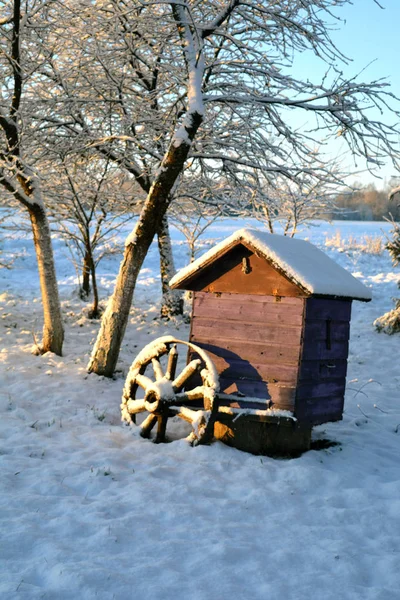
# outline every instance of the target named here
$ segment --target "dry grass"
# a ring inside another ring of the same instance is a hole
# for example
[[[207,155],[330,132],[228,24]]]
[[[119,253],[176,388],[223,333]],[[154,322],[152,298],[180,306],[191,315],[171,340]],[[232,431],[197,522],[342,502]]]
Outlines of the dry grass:
[[[325,239],[325,245],[329,247],[333,247],[347,251],[356,251],[363,252],[368,254],[381,255],[386,247],[382,236],[365,235],[360,238],[357,238],[351,234],[347,239],[341,237],[341,233],[338,229],[332,236]]]

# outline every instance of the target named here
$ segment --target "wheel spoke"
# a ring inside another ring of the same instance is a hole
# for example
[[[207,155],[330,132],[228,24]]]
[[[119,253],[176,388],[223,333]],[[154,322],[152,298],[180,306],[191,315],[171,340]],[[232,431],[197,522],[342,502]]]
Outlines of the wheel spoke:
[[[197,386],[197,387],[191,390],[190,390],[176,394],[176,398],[179,402],[183,401],[183,402],[187,401],[202,400],[204,397],[206,387],[202,386]]]
[[[214,437],[214,427],[216,419],[216,415],[215,411],[212,411],[208,418],[207,422],[201,433],[198,437],[198,444],[201,445],[210,444]]]
[[[158,381],[164,378],[164,376],[160,362],[158,358],[156,357],[154,358],[152,358],[152,363],[156,381]]]
[[[173,411],[173,416],[177,416],[186,421],[192,424],[196,417],[198,411],[190,409],[186,407],[182,406],[183,407],[177,408]]]
[[[152,386],[154,382],[148,377],[140,373],[135,376],[135,382],[141,387],[146,390],[148,388]]]
[[[185,384],[196,371],[198,371],[201,365],[201,361],[202,360],[198,359],[193,360],[187,365],[173,382],[173,387],[174,391],[179,391],[183,388]]]
[[[177,351],[176,344],[174,344],[169,352],[168,357],[168,362],[166,371],[165,375],[166,379],[173,380],[175,376],[176,369],[178,357],[178,353]]]
[[[165,442],[165,436],[168,417],[168,415],[167,414],[163,414],[157,417],[158,424],[156,437],[154,441],[156,443],[161,443]]]
[[[144,412],[146,409],[143,398],[138,400],[128,400],[126,404],[128,412],[132,415],[133,414]]]
[[[157,416],[150,414],[142,423],[140,426],[141,430],[140,435],[144,438],[149,438],[151,432],[153,428],[157,421]]]

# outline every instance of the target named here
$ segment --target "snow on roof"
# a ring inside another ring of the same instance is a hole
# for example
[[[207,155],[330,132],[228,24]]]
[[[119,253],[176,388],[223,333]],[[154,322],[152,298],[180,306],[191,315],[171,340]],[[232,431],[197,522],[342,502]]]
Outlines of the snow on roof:
[[[311,294],[343,297],[369,301],[372,297],[370,290],[323,252],[309,242],[280,235],[259,231],[255,229],[240,229],[208,251],[198,259],[178,272],[170,281],[171,287],[176,287],[185,280],[192,277],[216,258],[238,243],[243,243],[270,262],[280,271],[284,273],[292,282]]]

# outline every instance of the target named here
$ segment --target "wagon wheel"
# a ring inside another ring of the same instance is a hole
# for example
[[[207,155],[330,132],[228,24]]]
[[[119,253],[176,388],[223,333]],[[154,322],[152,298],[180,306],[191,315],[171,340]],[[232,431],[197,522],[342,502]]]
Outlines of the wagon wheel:
[[[193,344],[168,336],[164,336],[147,345],[139,354],[134,361],[129,371],[124,387],[121,407],[123,420],[129,423],[135,422],[136,414],[144,412],[149,413],[141,425],[141,436],[148,438],[154,426],[158,424],[155,443],[164,442],[168,417],[176,415],[192,423],[193,430],[190,438],[193,443],[208,443],[213,437],[216,407],[215,396],[219,388],[218,374],[212,361],[202,349]],[[200,357],[191,361],[177,376],[176,369],[178,357],[177,344],[181,344],[189,348]],[[189,391],[182,391],[189,380],[196,373],[200,373],[202,384]],[[192,401],[203,400],[204,411],[194,410],[187,407]],[[159,359],[168,353],[167,367],[164,372]],[[144,399],[136,399],[136,394],[139,388],[144,389]],[[153,369],[153,377],[144,374],[150,364]]]

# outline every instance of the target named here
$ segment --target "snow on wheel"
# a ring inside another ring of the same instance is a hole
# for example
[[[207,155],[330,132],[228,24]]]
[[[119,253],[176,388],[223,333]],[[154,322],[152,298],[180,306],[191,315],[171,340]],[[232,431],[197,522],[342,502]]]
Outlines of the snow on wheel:
[[[145,412],[149,413],[140,426],[142,437],[149,437],[152,430],[157,422],[156,443],[165,441],[165,436],[167,421],[170,416],[178,416],[190,422],[193,428],[190,440],[196,443],[206,443],[212,439],[215,416],[215,405],[214,400],[219,388],[219,381],[217,372],[213,363],[206,353],[199,347],[191,343],[176,339],[171,336],[165,336],[155,340],[144,348],[135,359],[129,371],[124,387],[121,408],[123,421],[130,423],[135,422],[136,414]],[[176,371],[178,357],[177,345],[184,345],[199,357],[191,360],[177,376]],[[190,389],[181,390],[187,387],[191,379],[196,373],[200,375],[202,384]],[[195,410],[187,407],[192,401],[203,401],[204,410]],[[163,369],[160,359],[167,354],[167,366]],[[135,398],[140,387],[144,392],[144,399]],[[151,375],[145,373],[149,366],[153,367]]]

